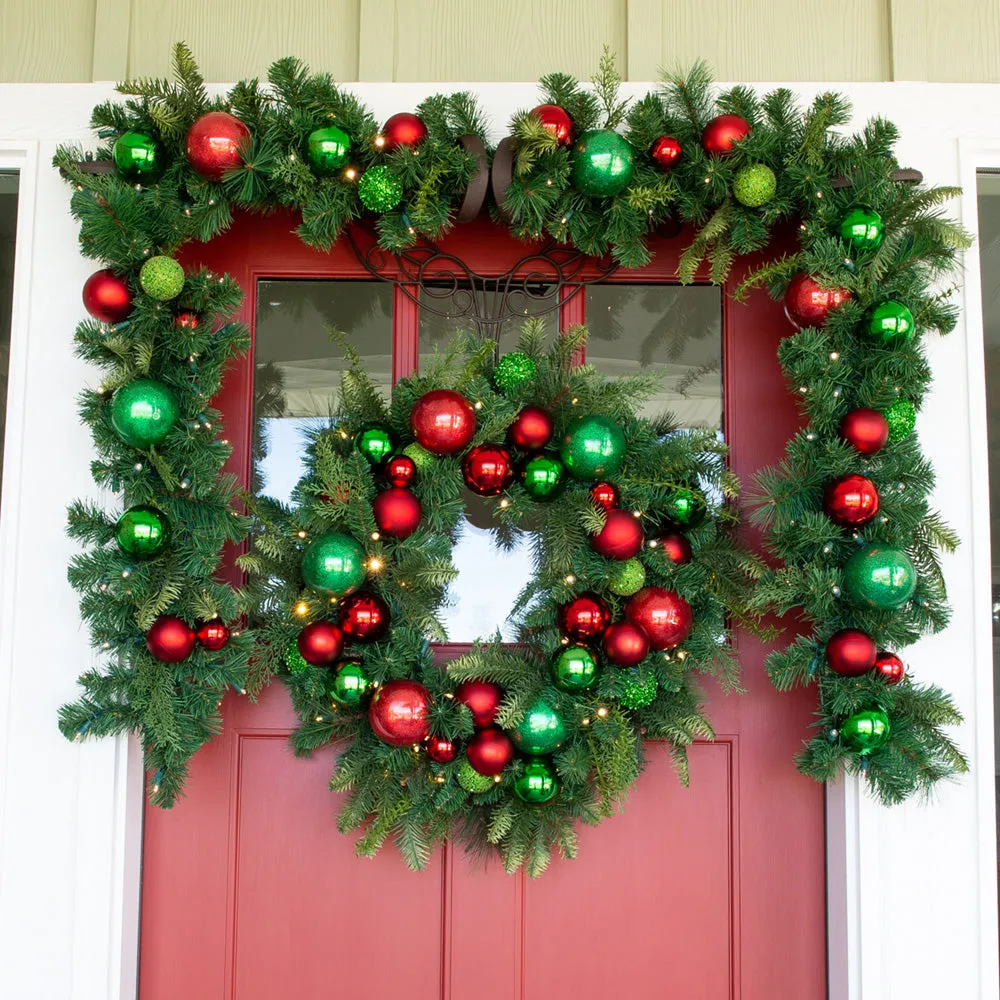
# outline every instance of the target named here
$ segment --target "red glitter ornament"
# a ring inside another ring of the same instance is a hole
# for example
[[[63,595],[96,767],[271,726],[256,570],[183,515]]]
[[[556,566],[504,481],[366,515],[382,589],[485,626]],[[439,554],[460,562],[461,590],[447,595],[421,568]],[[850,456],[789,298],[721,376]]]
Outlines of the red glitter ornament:
[[[615,622],[607,628],[602,638],[602,648],[605,656],[610,663],[622,667],[634,666],[639,663],[648,655],[650,648],[649,639],[642,628],[629,622]]]
[[[864,632],[854,629],[842,629],[831,636],[827,643],[825,656],[830,669],[842,676],[859,676],[872,670],[875,665],[877,651],[874,641]]]
[[[241,151],[248,144],[251,133],[247,126],[236,117],[226,112],[214,111],[203,115],[194,122],[188,131],[185,143],[186,156],[192,168],[200,175],[210,180],[221,181],[226,173],[242,165],[243,161]]]
[[[427,450],[438,455],[449,454],[462,449],[471,441],[476,429],[476,414],[471,404],[457,392],[445,389],[437,389],[424,394],[415,404],[410,415],[410,427],[418,443]]]
[[[178,617],[167,615],[157,617],[146,634],[146,646],[151,655],[163,662],[178,662],[185,659],[194,649],[196,637],[193,628]]]
[[[627,621],[641,628],[647,636],[652,650],[673,649],[687,638],[693,623],[693,614],[689,603],[677,593],[661,587],[649,586],[638,591],[625,605],[625,616]]]
[[[437,763],[446,764],[454,760],[458,751],[458,743],[436,735],[432,735],[427,739],[426,748],[428,757]]]
[[[384,142],[382,148],[388,152],[402,146],[414,147],[420,144],[426,137],[428,133],[427,127],[421,118],[415,114],[407,112],[401,112],[391,116],[385,123],[382,132]]]
[[[454,693],[456,700],[468,707],[472,715],[473,723],[476,728],[484,728],[493,724],[503,697],[503,689],[495,683],[483,680],[467,680],[458,685]]]
[[[542,407],[534,406],[526,406],[516,415],[507,433],[507,440],[510,445],[524,451],[535,451],[543,449],[552,438],[554,428],[552,415]]]
[[[667,560],[675,565],[681,565],[690,562],[692,555],[691,545],[686,536],[679,532],[670,532],[657,540],[656,548]]]
[[[563,634],[572,641],[587,642],[595,639],[603,633],[610,621],[610,609],[604,600],[594,592],[582,592],[559,609],[559,627]]]
[[[344,635],[340,627],[332,622],[320,620],[310,623],[300,631],[297,641],[297,648],[303,659],[314,666],[329,666],[339,658],[344,648]]]
[[[492,777],[499,775],[514,758],[514,746],[510,737],[501,729],[494,727],[479,730],[471,739],[466,749],[466,756],[470,765],[480,774]]]
[[[559,105],[553,104],[543,104],[534,108],[531,112],[554,137],[560,146],[571,146],[573,142],[573,122],[567,111]]]
[[[231,634],[229,627],[219,619],[214,619],[197,625],[196,637],[199,644],[204,648],[210,651],[217,651],[222,649],[229,641]]]
[[[750,134],[751,128],[748,122],[740,116],[733,114],[723,114],[711,120],[705,127],[702,133],[701,142],[702,148],[711,155],[723,156],[732,152],[735,143],[745,138]]]
[[[511,485],[514,477],[513,465],[510,453],[503,447],[493,444],[484,444],[472,449],[464,459],[462,467],[463,478],[467,486],[475,493],[482,496],[497,496]]]
[[[196,312],[186,310],[178,313],[174,319],[174,328],[179,329],[195,330],[200,324],[200,318]]]
[[[852,294],[849,290],[840,288],[822,288],[811,276],[799,272],[790,282],[785,292],[784,305],[786,316],[796,328],[823,326],[830,311],[838,307],[852,298]]]
[[[897,654],[886,651],[878,651],[875,662],[875,672],[884,679],[887,685],[894,685],[900,682],[905,674],[905,665]]]
[[[429,735],[428,715],[431,702],[430,694],[422,684],[414,680],[403,679],[389,681],[377,689],[369,705],[368,717],[372,730],[379,739],[392,746],[405,746],[409,744],[422,743]]]
[[[391,620],[388,605],[381,597],[369,591],[358,591],[342,599],[340,606],[340,626],[348,640],[359,642],[374,642],[380,640],[387,632]]]
[[[841,477],[827,486],[824,499],[824,511],[834,523],[845,527],[865,524],[877,514],[879,509],[879,495],[872,481],[860,475],[850,474]]]
[[[378,494],[373,504],[373,512],[380,531],[387,536],[404,540],[416,530],[422,520],[422,507],[415,495],[405,488],[392,487]]]
[[[595,551],[607,558],[619,560],[627,560],[638,554],[644,543],[644,533],[638,518],[627,512],[620,509],[613,509],[608,512],[604,527],[599,533],[591,537],[591,544]]]
[[[682,148],[679,140],[672,136],[665,135],[656,139],[650,148],[649,155],[655,167],[662,172],[666,172],[674,168],[682,157]]]
[[[595,503],[609,511],[619,505],[619,492],[615,486],[606,482],[600,482],[591,487],[590,494]]]
[[[392,486],[399,487],[410,486],[416,477],[416,463],[406,455],[395,455],[389,459],[385,469],[386,477]]]
[[[843,418],[840,425],[840,436],[862,454],[869,455],[877,453],[888,442],[889,430],[887,421],[883,414],[877,410],[869,408],[860,408],[849,412]]]
[[[95,272],[88,278],[83,287],[83,303],[87,311],[95,318],[103,322],[112,324],[121,322],[128,318],[133,308],[133,296],[126,281],[109,269],[102,269]]]

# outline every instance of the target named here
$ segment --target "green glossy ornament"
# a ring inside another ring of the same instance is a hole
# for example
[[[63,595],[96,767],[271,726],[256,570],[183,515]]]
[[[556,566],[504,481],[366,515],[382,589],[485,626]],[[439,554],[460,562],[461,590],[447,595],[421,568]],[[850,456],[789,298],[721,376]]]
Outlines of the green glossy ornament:
[[[888,300],[875,307],[869,317],[867,331],[870,336],[886,347],[892,347],[900,345],[911,339],[915,332],[915,325],[912,314],[906,306],[894,300]]]
[[[770,201],[776,193],[776,177],[772,169],[763,164],[753,164],[740,169],[734,178],[733,193],[736,200],[747,207],[759,207]]]
[[[891,728],[889,719],[886,713],[877,709],[858,712],[844,720],[840,728],[841,733],[846,742],[855,750],[864,755],[885,745],[891,737]]]
[[[329,694],[337,704],[346,707],[357,707],[371,688],[371,681],[364,669],[360,660],[354,659],[343,659],[334,665],[334,672],[329,685]]]
[[[371,211],[385,213],[397,207],[402,199],[403,191],[402,183],[393,175],[389,168],[383,165],[378,165],[368,169],[358,181],[358,194],[363,205]]]
[[[459,785],[468,792],[475,793],[483,793],[491,789],[495,783],[493,777],[480,774],[472,767],[468,760],[463,758],[458,767],[457,778]]]
[[[310,133],[307,140],[307,157],[315,173],[322,177],[330,176],[347,163],[351,141],[349,135],[337,126],[317,129]]]
[[[888,441],[893,442],[899,441],[910,435],[914,430],[916,421],[916,407],[910,400],[899,399],[883,411],[883,415],[889,427]]]
[[[551,500],[560,493],[564,484],[565,470],[561,462],[556,458],[545,455],[541,455],[531,458],[523,467],[523,484],[526,491],[532,498],[541,501]]]
[[[567,734],[565,723],[556,711],[540,697],[531,705],[522,721],[511,734],[514,743],[522,752],[533,754],[545,754],[553,752],[565,741]]]
[[[306,584],[313,589],[339,597],[346,596],[358,588],[365,580],[364,552],[360,543],[348,535],[332,532],[318,536],[307,549],[302,564],[302,575]]]
[[[170,257],[159,255],[151,258],[144,263],[140,271],[140,284],[144,292],[152,298],[161,301],[168,301],[177,297],[183,288],[185,277],[183,268],[180,263]]]
[[[622,693],[619,700],[624,707],[631,709],[637,709],[645,707],[652,703],[656,698],[658,687],[656,679],[651,673],[645,673],[637,669],[633,668],[623,672],[622,681]]]
[[[608,587],[612,593],[621,596],[630,596],[634,594],[644,586],[646,578],[645,568],[638,558],[632,558],[623,562],[618,562],[612,567],[608,582]]]
[[[533,358],[522,352],[513,352],[503,356],[497,361],[494,371],[494,381],[498,388],[506,395],[514,393],[537,375],[537,363]]]
[[[140,558],[151,558],[160,552],[166,543],[169,535],[169,526],[165,515],[153,506],[140,505],[127,509],[116,522],[115,535],[117,543],[122,552]]]
[[[395,444],[389,431],[385,428],[377,426],[371,426],[363,429],[355,435],[354,444],[357,450],[373,465],[380,465],[389,458],[395,449]]]
[[[139,379],[123,386],[115,393],[110,406],[110,420],[115,433],[127,444],[137,448],[147,448],[164,440],[179,417],[179,407],[176,395],[169,387],[153,379]]]
[[[610,129],[599,129],[584,132],[578,139],[572,150],[572,181],[577,190],[586,195],[596,197],[609,197],[619,193],[631,182],[634,172],[634,151],[631,145],[618,133]]]
[[[870,545],[860,549],[850,556],[843,568],[843,590],[846,596],[855,603],[879,609],[891,609],[899,606],[911,598],[917,583],[917,573],[908,555],[899,548],[879,544]]]
[[[571,644],[560,649],[552,660],[552,674],[556,686],[565,691],[581,691],[589,689],[597,678],[599,669],[597,657],[589,647],[581,644]]]
[[[435,455],[416,442],[412,442],[403,449],[403,454],[412,459],[418,470],[426,469],[432,465],[436,459]]]
[[[574,478],[582,480],[592,480],[614,475],[622,466],[626,451],[625,437],[618,424],[609,418],[597,414],[578,417],[570,423],[560,445],[560,457],[565,467]]]
[[[884,226],[880,215],[872,209],[865,207],[857,207],[850,210],[841,222],[840,237],[857,249],[867,249],[874,250],[881,244],[884,233]]]
[[[703,492],[698,487],[690,486],[683,486],[673,490],[667,500],[665,513],[668,519],[675,524],[688,528],[694,528],[703,523],[707,515],[707,502]]]
[[[294,675],[298,675],[310,670],[310,665],[302,656],[298,648],[297,641],[293,640],[286,649],[284,656],[285,663],[289,670]]]
[[[522,774],[515,780],[514,789],[517,796],[526,803],[539,805],[550,801],[557,794],[559,786],[554,767],[546,760],[536,758],[526,762]]]
[[[166,155],[162,144],[151,134],[138,130],[130,130],[119,137],[114,144],[112,156],[117,173],[124,179],[130,182],[148,185],[157,183],[166,168]]]

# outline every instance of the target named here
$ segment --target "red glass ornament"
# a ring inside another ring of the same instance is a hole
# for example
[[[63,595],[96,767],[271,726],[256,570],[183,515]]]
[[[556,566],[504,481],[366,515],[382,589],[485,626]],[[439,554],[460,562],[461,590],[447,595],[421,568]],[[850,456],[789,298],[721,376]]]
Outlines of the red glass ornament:
[[[611,509],[607,514],[605,525],[599,533],[591,537],[591,546],[600,554],[610,559],[625,560],[632,558],[641,550],[644,543],[644,533],[638,518],[621,509]]]
[[[526,406],[516,415],[508,431],[507,440],[510,445],[525,451],[539,451],[548,444],[553,435],[554,428],[552,415],[542,407],[534,406]]]
[[[227,112],[213,111],[203,115],[194,122],[188,131],[185,143],[186,156],[192,168],[200,175],[210,180],[221,181],[226,172],[240,166],[243,162],[241,150],[250,139],[250,130],[242,121]]]
[[[340,601],[340,626],[347,639],[359,642],[374,642],[380,640],[387,632],[391,620],[388,605],[381,597],[369,591],[357,591]]]
[[[429,735],[428,715],[431,702],[430,694],[422,684],[412,679],[391,680],[377,689],[369,705],[368,717],[372,730],[379,739],[393,747],[423,742]]]
[[[510,453],[503,447],[493,444],[484,444],[472,449],[464,459],[462,469],[464,481],[471,490],[481,496],[497,496],[511,485],[514,477],[513,465]]]
[[[382,131],[384,143],[382,148],[388,152],[402,146],[415,147],[425,139],[428,133],[427,127],[421,118],[415,114],[407,112],[400,112],[390,117],[386,122]]]
[[[88,278],[83,287],[83,303],[86,309],[94,318],[106,323],[118,323],[126,320],[132,311],[133,303],[132,293],[125,280],[109,269],[103,269],[95,272]]]
[[[305,661],[316,666],[330,666],[341,655],[344,645],[344,635],[341,628],[329,621],[317,621],[304,626],[297,639],[297,648]]]
[[[454,693],[457,701],[467,706],[472,714],[473,723],[476,728],[484,728],[493,724],[501,703],[503,696],[502,688],[495,683],[483,680],[468,680],[459,684]]]
[[[672,136],[665,135],[656,139],[650,148],[649,154],[655,167],[662,172],[666,172],[674,168],[682,157],[682,148],[679,140]]]
[[[448,454],[463,449],[471,440],[476,430],[476,416],[474,408],[463,396],[453,390],[439,389],[424,394],[415,404],[410,415],[410,427],[418,443],[427,450],[438,455]]]
[[[167,615],[157,617],[146,634],[146,646],[151,655],[163,662],[178,662],[186,658],[194,649],[196,636],[192,627],[178,617]]]
[[[446,764],[454,760],[458,751],[458,743],[440,736],[432,735],[428,739],[426,745],[428,757],[437,763]]]
[[[866,455],[877,453],[888,442],[889,430],[887,421],[883,414],[877,410],[869,408],[860,408],[846,413],[840,424],[840,436],[859,452]]]
[[[573,142],[573,122],[567,111],[559,105],[551,104],[542,104],[532,110],[531,114],[540,120],[543,125],[555,138],[558,144],[562,146],[570,146]]]
[[[879,495],[872,481],[860,475],[850,474],[841,477],[827,486],[824,499],[824,511],[833,522],[841,526],[852,526],[865,524],[877,514],[879,509]]]
[[[619,505],[619,492],[615,486],[606,482],[599,482],[591,488],[590,493],[593,500],[600,506],[609,511]]]
[[[831,670],[842,676],[859,676],[873,669],[875,665],[877,651],[874,641],[864,632],[854,629],[842,629],[829,638],[826,648],[826,660]]]
[[[211,651],[221,650],[229,641],[231,634],[229,627],[222,620],[215,619],[199,624],[196,630],[196,637],[199,644],[204,648]]]
[[[471,766],[480,774],[492,777],[499,775],[514,758],[514,746],[510,737],[502,730],[496,727],[490,727],[479,731],[471,738],[466,749],[466,756]]]
[[[416,463],[406,455],[395,455],[389,459],[385,470],[387,478],[391,485],[397,487],[411,486],[416,476]]]
[[[852,294],[849,290],[840,288],[822,288],[811,276],[799,272],[790,282],[785,292],[784,305],[786,316],[796,328],[823,326],[831,310],[838,307],[852,298]]]
[[[200,324],[200,318],[197,313],[190,311],[182,311],[175,316],[174,321],[175,328],[192,330],[197,328]]]
[[[897,654],[886,651],[879,651],[876,656],[875,665],[875,672],[882,677],[887,685],[894,685],[900,682],[905,674],[905,665]]]
[[[629,622],[615,622],[606,629],[602,638],[602,649],[607,660],[616,666],[625,667],[633,666],[639,663],[648,655],[650,648],[649,638],[642,628]]]
[[[689,634],[693,621],[693,614],[689,603],[677,593],[661,587],[649,586],[638,591],[625,605],[625,616],[627,621],[641,628],[647,636],[652,649],[657,650],[671,649],[683,642]]]
[[[373,512],[380,531],[388,536],[399,539],[405,539],[416,530],[422,520],[422,507],[415,495],[405,488],[392,487],[378,494],[373,505]]]
[[[563,634],[572,641],[589,642],[602,634],[610,622],[610,609],[604,600],[594,592],[582,592],[559,609],[559,627]]]
[[[668,561],[676,565],[681,565],[690,562],[692,555],[691,545],[686,536],[679,532],[671,532],[658,539],[656,547]]]
[[[702,133],[701,142],[702,148],[711,155],[720,156],[726,155],[733,151],[733,145],[750,134],[751,128],[748,122],[740,116],[733,114],[723,114],[711,120],[705,127]]]

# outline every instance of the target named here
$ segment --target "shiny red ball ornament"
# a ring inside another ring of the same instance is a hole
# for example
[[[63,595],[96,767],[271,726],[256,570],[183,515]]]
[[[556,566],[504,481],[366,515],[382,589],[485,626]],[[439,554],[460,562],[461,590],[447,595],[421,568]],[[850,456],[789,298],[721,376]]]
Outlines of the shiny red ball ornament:
[[[427,754],[430,759],[441,764],[451,763],[457,755],[458,747],[457,742],[432,734],[428,739],[426,745]]]
[[[420,144],[426,137],[428,133],[427,127],[421,118],[415,114],[407,112],[400,112],[390,117],[386,122],[382,131],[384,142],[382,148],[388,152],[402,146],[414,147]]]
[[[675,565],[684,565],[692,560],[692,549],[689,540],[681,532],[671,532],[657,539],[656,549],[670,562]]]
[[[702,148],[711,155],[718,156],[723,156],[732,152],[735,143],[745,138],[750,134],[751,128],[748,122],[740,116],[733,114],[723,114],[711,120],[705,127],[702,133],[701,142]]]
[[[194,649],[196,638],[194,629],[180,618],[168,615],[163,615],[156,618],[146,634],[146,646],[151,655],[163,662],[178,662],[185,659]]]
[[[349,641],[362,642],[376,642],[386,634],[391,620],[388,605],[381,597],[369,591],[357,591],[340,601],[340,626],[345,636]]]
[[[468,707],[472,715],[473,723],[476,728],[484,728],[493,724],[503,698],[503,689],[495,683],[483,680],[468,680],[459,684],[454,693],[456,700]]]
[[[510,737],[502,730],[494,726],[478,731],[470,740],[466,748],[466,757],[473,769],[484,776],[495,777],[514,759],[514,745]]]
[[[604,527],[599,533],[591,537],[591,544],[595,551],[607,558],[618,560],[627,560],[637,555],[644,543],[644,533],[638,518],[620,508],[608,511]]]
[[[902,680],[905,674],[905,665],[899,656],[894,653],[886,651],[879,651],[876,656],[874,671],[883,678],[887,685],[895,685]]]
[[[602,649],[607,660],[616,666],[629,667],[638,664],[648,655],[650,648],[649,638],[642,628],[629,622],[615,622],[606,629],[602,638]]]
[[[200,318],[198,314],[192,311],[182,311],[177,314],[174,319],[174,326],[176,329],[195,330],[200,324]]]
[[[510,445],[523,451],[537,451],[543,449],[553,437],[554,427],[552,415],[542,407],[534,406],[526,406],[516,415],[508,431],[507,440]]]
[[[369,706],[368,717],[372,730],[379,739],[393,747],[423,742],[429,735],[429,722],[428,718],[431,701],[430,694],[422,684],[412,679],[391,680],[377,688]]]
[[[850,474],[839,478],[827,486],[824,499],[824,510],[828,517],[837,524],[845,527],[862,525],[868,522],[879,512],[879,495],[873,482],[865,477],[855,474]]]
[[[230,628],[218,618],[199,624],[196,630],[196,637],[199,644],[204,648],[210,651],[219,651],[227,644],[231,636]]]
[[[409,486],[414,482],[416,475],[416,464],[411,458],[405,455],[396,455],[390,458],[385,468],[386,478],[392,486],[399,487]]]
[[[476,427],[476,415],[473,406],[457,392],[445,389],[437,389],[424,394],[415,404],[410,415],[410,428],[418,443],[427,450],[438,455],[450,454],[466,447],[474,435]]]
[[[314,666],[330,666],[340,657],[344,647],[344,634],[341,628],[332,622],[322,620],[313,622],[303,627],[297,639],[297,648],[303,659]]]
[[[889,427],[885,416],[878,410],[867,408],[860,408],[846,413],[840,424],[840,436],[862,454],[869,455],[877,453],[887,443],[889,435]]]
[[[226,173],[242,165],[242,150],[249,141],[251,133],[247,126],[236,117],[226,112],[214,111],[203,115],[194,122],[188,131],[185,143],[186,156],[192,168],[200,175],[210,180],[221,181]]]
[[[472,449],[464,459],[462,467],[463,478],[467,486],[478,495],[491,497],[498,495],[510,486],[514,477],[513,463],[510,453],[503,447],[493,444],[484,444]]]
[[[380,531],[391,538],[405,539],[416,530],[422,520],[422,508],[420,502],[413,493],[404,488],[392,487],[377,495],[373,505],[373,512]]]
[[[619,502],[619,492],[615,486],[606,482],[600,482],[591,487],[590,494],[595,503],[608,511],[618,506]]]
[[[95,318],[102,322],[111,324],[123,322],[131,313],[133,306],[132,293],[126,281],[109,269],[103,269],[95,272],[88,278],[83,287],[83,303],[87,311]]]
[[[650,148],[649,155],[655,167],[662,172],[666,172],[674,168],[682,157],[682,148],[679,140],[672,136],[665,135],[656,139]]]
[[[558,617],[560,630],[568,639],[578,642],[589,642],[601,636],[610,622],[611,614],[607,604],[598,594],[591,592],[582,592],[560,608]]]
[[[784,300],[784,307],[787,319],[797,328],[823,326],[830,312],[852,298],[852,294],[849,290],[840,288],[823,288],[811,277],[802,272],[793,277],[786,290]]]
[[[542,104],[530,111],[554,137],[560,146],[571,146],[573,142],[573,122],[567,111],[559,105],[551,104]]]
[[[652,650],[673,649],[687,638],[693,623],[693,612],[687,600],[675,592],[662,587],[648,586],[638,591],[625,605],[625,616],[627,621],[641,628],[647,636]]]
[[[877,650],[873,639],[862,631],[854,629],[842,629],[831,636],[827,643],[825,655],[830,669],[842,676],[859,676],[872,670],[876,661]]]

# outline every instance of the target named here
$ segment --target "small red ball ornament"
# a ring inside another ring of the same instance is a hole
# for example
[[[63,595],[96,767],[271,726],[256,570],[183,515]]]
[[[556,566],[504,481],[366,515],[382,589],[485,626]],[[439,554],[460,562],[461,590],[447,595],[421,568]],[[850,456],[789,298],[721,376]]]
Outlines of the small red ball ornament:
[[[850,474],[841,477],[828,485],[825,492],[824,510],[834,523],[845,527],[865,524],[877,514],[879,509],[879,495],[872,481],[860,475]]]
[[[644,543],[644,533],[638,518],[620,508],[608,511],[604,527],[600,532],[591,538],[591,545],[598,553],[607,558],[618,560],[626,560],[634,557],[641,550]]]
[[[420,144],[426,137],[428,133],[427,127],[421,118],[415,114],[407,112],[401,112],[391,116],[386,122],[382,131],[384,142],[382,148],[388,152],[402,146],[414,147]]]
[[[861,408],[848,412],[840,423],[840,436],[855,448],[859,453],[867,455],[875,454],[887,443],[889,435],[888,423],[884,415],[877,410],[869,408]]]
[[[875,672],[884,679],[887,685],[894,685],[900,682],[905,674],[905,665],[899,656],[894,653],[886,651],[878,651],[875,662]]]
[[[174,326],[176,329],[195,330],[200,324],[200,318],[196,312],[186,310],[178,313],[174,319]]]
[[[619,502],[619,492],[615,486],[606,482],[600,482],[591,487],[590,494],[595,503],[608,511],[618,506]]]
[[[875,665],[877,651],[874,641],[864,632],[854,629],[842,629],[829,638],[826,648],[826,660],[831,670],[842,676],[859,676],[872,670]]]
[[[597,594],[590,592],[585,592],[580,594],[559,609],[559,627],[563,634],[572,641],[583,642],[592,641],[602,634],[610,622],[610,609],[604,600]]]
[[[692,557],[692,549],[689,540],[681,532],[670,532],[657,540],[656,548],[663,556],[667,560],[675,565],[681,565],[690,562]]]
[[[213,111],[200,116],[191,126],[186,137],[185,148],[188,161],[196,172],[209,180],[221,181],[226,173],[240,166],[243,162],[241,151],[250,138],[250,130],[242,121],[227,112]]]
[[[823,326],[830,311],[838,307],[852,298],[852,294],[849,290],[840,288],[823,288],[811,277],[801,272],[793,277],[786,290],[784,302],[785,315],[796,328]]]
[[[507,440],[510,445],[524,451],[535,451],[543,449],[552,438],[554,429],[553,418],[547,410],[537,406],[525,406],[517,414],[508,431]]]
[[[531,114],[538,119],[542,124],[554,137],[560,146],[570,146],[573,142],[573,122],[567,111],[559,105],[551,104],[542,104],[533,109]]]
[[[650,647],[649,639],[643,629],[629,622],[615,622],[607,628],[602,638],[602,648],[605,656],[610,663],[622,667],[629,667],[638,664],[648,655]]]
[[[475,493],[482,496],[497,496],[511,485],[514,477],[513,465],[510,453],[503,447],[493,444],[484,444],[472,449],[464,459],[462,467],[463,478],[467,486]]]
[[[422,508],[420,502],[413,493],[404,488],[392,487],[378,494],[373,505],[373,512],[380,531],[387,536],[404,540],[416,530],[422,520]]]
[[[745,138],[750,134],[751,128],[748,122],[740,116],[733,114],[723,114],[713,119],[705,126],[701,138],[702,148],[711,155],[723,156],[732,152],[735,143]]]
[[[95,318],[105,323],[118,323],[127,319],[133,308],[132,294],[125,280],[109,269],[95,271],[87,280],[83,288],[83,303],[87,311]]]
[[[380,640],[387,632],[390,621],[389,609],[385,601],[379,596],[369,591],[358,591],[342,599],[340,606],[340,626],[348,640],[359,642],[374,642]]]
[[[640,589],[625,605],[625,616],[627,621],[641,628],[648,638],[650,646],[655,650],[673,649],[687,638],[693,623],[693,614],[689,603],[677,593],[661,587],[650,586]]]
[[[476,427],[476,415],[473,406],[460,394],[452,390],[440,389],[425,393],[415,404],[410,415],[410,427],[418,443],[427,450],[438,455],[450,454],[467,446],[474,435]]]
[[[476,728],[484,728],[493,724],[503,697],[503,692],[500,686],[492,682],[481,680],[467,680],[458,685],[454,693],[457,701],[469,708],[472,715],[473,723]]]
[[[397,487],[411,486],[416,476],[416,464],[411,458],[405,455],[395,455],[389,459],[385,469],[386,477],[391,485]]]
[[[430,694],[422,684],[414,680],[403,679],[389,681],[377,689],[369,705],[368,717],[372,730],[379,739],[392,746],[405,746],[409,744],[422,743],[429,735],[428,715],[431,702]]]
[[[472,768],[480,774],[491,777],[499,775],[514,758],[514,746],[510,737],[502,730],[496,727],[490,727],[479,731],[471,738],[466,749],[466,756]]]
[[[339,658],[344,648],[344,635],[340,627],[330,621],[317,621],[304,626],[297,639],[297,648],[303,659],[314,666],[329,666]]]
[[[217,651],[222,649],[229,641],[231,634],[229,627],[219,619],[214,619],[198,625],[196,632],[197,641],[202,647],[210,651]]]
[[[178,662],[186,658],[194,649],[196,637],[193,628],[176,616],[162,615],[155,619],[146,635],[146,646],[151,655],[163,662]]]
[[[662,172],[666,172],[674,168],[682,157],[682,148],[679,140],[672,136],[665,135],[656,139],[650,148],[650,157],[655,167]]]
[[[451,763],[457,755],[458,749],[457,742],[432,734],[428,739],[426,744],[427,754],[430,759],[441,764]]]

